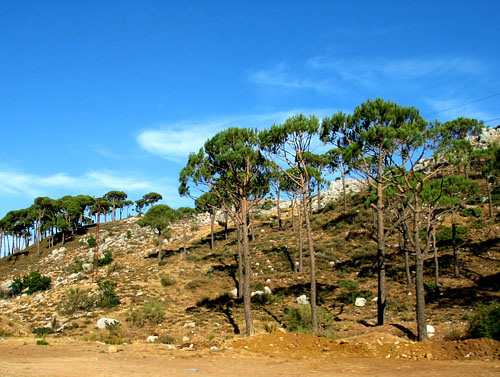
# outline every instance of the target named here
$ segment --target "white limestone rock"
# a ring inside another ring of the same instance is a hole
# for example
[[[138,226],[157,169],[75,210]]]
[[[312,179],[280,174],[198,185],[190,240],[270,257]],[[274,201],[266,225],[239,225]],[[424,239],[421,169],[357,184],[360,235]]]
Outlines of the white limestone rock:
[[[105,329],[109,326],[120,325],[120,321],[116,319],[110,318],[101,318],[97,321],[96,326],[97,328],[101,329]]]
[[[366,300],[366,299],[362,297],[357,297],[359,298],[356,298],[355,302],[355,306],[359,307],[363,307],[365,306],[367,301]]]

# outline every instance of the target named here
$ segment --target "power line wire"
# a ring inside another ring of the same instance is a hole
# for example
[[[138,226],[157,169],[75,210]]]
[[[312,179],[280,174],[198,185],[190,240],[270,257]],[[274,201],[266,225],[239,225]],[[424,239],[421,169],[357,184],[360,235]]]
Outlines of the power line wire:
[[[437,114],[451,110],[462,107],[467,105],[485,100],[491,98],[498,96],[500,96],[500,93],[497,93],[492,95],[475,100],[465,103],[449,108],[439,111],[424,115],[425,117]]]
[[[496,120],[500,120],[500,117],[496,117],[498,118],[491,119],[483,122],[484,123],[486,123],[491,122]]]

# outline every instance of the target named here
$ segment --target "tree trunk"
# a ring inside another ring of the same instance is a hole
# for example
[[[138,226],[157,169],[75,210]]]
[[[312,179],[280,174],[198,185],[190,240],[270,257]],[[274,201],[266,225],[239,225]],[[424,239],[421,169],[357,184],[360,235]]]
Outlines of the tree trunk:
[[[385,274],[386,276],[385,265],[385,230],[384,225],[383,202],[383,188],[381,183],[377,183],[377,259],[378,281],[377,320],[377,324],[380,326],[384,325],[386,305],[386,281]]]
[[[301,273],[303,272],[303,233],[302,235],[303,226],[302,213],[299,208],[298,215],[298,249],[299,259],[298,272]],[[303,202],[303,206],[305,206],[305,202]]]
[[[159,263],[163,258],[162,241],[162,233],[160,230],[158,240],[158,254],[157,258]]]
[[[247,200],[244,196],[241,200],[241,213],[243,233],[243,237],[242,241],[244,262],[244,292],[243,296],[244,302],[244,309],[246,329],[246,335],[250,336],[254,334],[253,321],[251,306],[251,294],[250,290],[251,278],[251,265],[250,256],[248,235],[247,218],[248,211],[247,204],[248,206]]]
[[[278,188],[277,193],[277,208],[278,224],[279,230],[282,230],[282,221],[281,217],[280,200],[280,192]]]
[[[215,245],[214,236],[214,229],[215,215],[215,211],[212,211],[210,214],[210,228],[211,232],[210,239],[210,249],[213,250],[214,250]]]
[[[187,233],[186,225],[184,224],[182,224],[183,228],[183,253],[185,258],[187,251],[187,238],[186,231]]]
[[[244,278],[243,261],[242,240],[242,232],[241,225],[238,224],[237,227],[238,249],[238,256],[237,254],[238,260],[238,290],[237,295],[239,299],[243,298],[244,286]]]
[[[342,180],[343,196],[343,200],[344,212],[347,212],[347,202],[346,191],[345,174],[344,170],[342,168]]]
[[[317,306],[316,308],[317,301],[316,278],[316,274],[315,257],[312,233],[309,215],[311,213],[307,207],[308,206],[307,201],[304,201],[304,206],[303,206],[306,225],[309,248],[310,258],[310,294],[311,316],[311,330],[313,334],[317,335],[318,331],[318,327]]]
[[[432,239],[434,256],[434,260],[435,284],[435,288],[437,292],[440,290],[439,275],[439,268],[438,251],[436,243],[435,229],[433,229],[432,232]]]
[[[292,231],[294,232],[296,231],[295,218],[295,198],[293,198],[291,202],[291,213]]]
[[[399,232],[399,239],[400,249],[404,256],[405,266],[405,270],[407,286],[410,286],[412,283],[411,275],[409,265],[409,260],[407,246],[407,237],[405,233],[404,232]]]
[[[456,213],[452,212],[452,244],[454,260],[454,274],[457,279],[460,276],[459,263],[458,249],[456,239],[456,231],[455,214]]]
[[[423,277],[424,259],[421,248],[419,227],[418,202],[415,206],[414,221],[414,235],[416,259],[416,275],[415,279],[416,299],[417,334],[418,342],[427,339],[427,334],[425,310],[425,302],[424,281]]]
[[[65,240],[65,231],[64,229],[61,231],[62,235],[62,246],[64,246]]]
[[[255,214],[254,210],[252,210],[250,211],[250,215],[251,227],[250,225],[251,233],[251,239],[253,243],[255,240],[255,233],[254,229],[255,219]]]
[[[489,209],[489,215],[491,219],[492,219],[494,215],[493,211],[493,207],[492,200],[490,183],[489,182],[490,176],[487,176],[486,179],[486,184],[488,197]]]
[[[320,192],[321,186],[319,182],[318,182],[317,199],[317,212],[319,212],[321,208],[321,190]]]
[[[225,211],[225,216],[224,233],[224,237],[227,242],[228,236],[228,222],[229,220],[227,211]]]

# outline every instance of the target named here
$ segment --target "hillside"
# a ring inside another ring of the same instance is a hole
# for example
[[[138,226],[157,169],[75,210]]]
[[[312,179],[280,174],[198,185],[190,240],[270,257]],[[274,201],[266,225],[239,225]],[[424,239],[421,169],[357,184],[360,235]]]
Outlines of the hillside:
[[[35,333],[58,337],[114,343],[146,342],[148,336],[159,336],[151,340],[169,344],[171,348],[189,348],[193,349],[237,347],[266,353],[278,352],[274,345],[287,331],[307,330],[307,305],[298,304],[298,297],[309,292],[308,257],[305,249],[305,272],[293,272],[297,256],[297,238],[291,227],[290,210],[285,208],[284,230],[280,231],[273,210],[256,214],[255,240],[251,242],[253,275],[252,280],[253,291],[272,291],[271,295],[255,293],[253,306],[256,332],[272,338],[261,342],[249,340],[233,341],[244,329],[243,303],[229,293],[237,286],[236,254],[237,246],[234,229],[230,227],[228,238],[224,239],[223,228],[217,227],[216,250],[209,250],[209,225],[194,226],[188,235],[187,255],[183,255],[181,227],[175,227],[171,241],[165,245],[166,256],[159,264],[156,257],[155,235],[150,231],[137,226],[137,217],[100,225],[100,258],[110,251],[113,259],[111,263],[98,268],[95,277],[87,264],[93,260],[94,248],[89,247],[88,239],[95,236],[95,225],[85,228],[62,247],[58,245],[51,249],[42,243],[43,253],[38,257],[34,246],[10,260],[0,260],[0,282],[36,271],[52,278],[52,286],[49,290],[31,295],[25,294],[0,300],[0,336],[30,337]],[[414,288],[406,285],[403,256],[398,253],[396,240],[391,241],[388,259],[388,294],[387,325],[376,328],[376,278],[375,261],[376,243],[372,240],[371,212],[363,207],[363,195],[355,193],[350,195],[347,214],[334,201],[312,217],[317,259],[321,334],[331,339],[361,339],[343,342],[343,351],[334,351],[346,354],[423,358],[432,353],[429,347],[412,342],[415,333]],[[429,291],[426,298],[428,323],[436,329],[431,343],[443,350],[440,358],[460,358],[465,357],[498,358],[500,354],[499,342],[459,341],[479,304],[499,303],[500,224],[485,217],[488,209],[484,208],[479,216],[459,217],[459,223],[467,230],[461,248],[462,276],[454,279],[451,252],[447,247],[439,255],[442,288],[439,294]],[[98,291],[97,280],[115,282],[120,303],[117,307],[107,308],[85,305],[71,313],[62,306],[76,289],[95,295]],[[309,336],[301,341],[285,343],[309,354],[317,347],[333,351],[339,342],[322,341],[315,346],[316,338]],[[96,322],[102,317],[120,320],[121,326],[105,330],[96,329]],[[431,288],[433,280],[433,263],[430,255],[426,263],[426,280]],[[366,297],[366,306],[354,306],[356,297]],[[400,343],[410,348],[404,352],[394,345]],[[160,318],[153,315],[164,310],[164,316]]]

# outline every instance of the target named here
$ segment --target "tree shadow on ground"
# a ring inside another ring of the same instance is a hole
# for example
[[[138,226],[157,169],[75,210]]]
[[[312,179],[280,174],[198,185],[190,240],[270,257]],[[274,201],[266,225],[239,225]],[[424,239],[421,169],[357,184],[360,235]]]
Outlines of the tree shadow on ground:
[[[491,252],[500,252],[500,238],[490,238],[485,241],[476,243],[469,243],[464,246],[468,247],[473,254],[481,258],[490,260],[494,261],[498,261],[500,259],[491,257]]]
[[[291,253],[287,246],[276,246],[270,249],[266,249],[262,250],[262,254],[267,254],[272,253],[281,254],[290,267],[290,271],[295,272],[295,264]]]
[[[225,315],[228,321],[233,328],[234,334],[240,334],[241,332],[232,314],[232,309],[235,304],[241,304],[243,299],[233,299],[230,295],[226,293],[217,297],[213,299],[205,298],[195,304],[197,305],[186,309],[186,312],[193,312],[203,308],[219,312]]]
[[[399,324],[392,324],[390,325],[398,329],[404,333],[408,338],[409,340],[413,341],[417,341],[417,336],[409,329]]]

